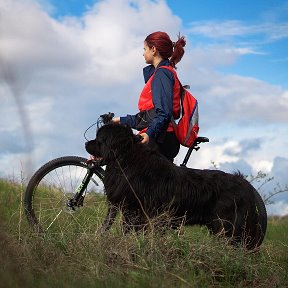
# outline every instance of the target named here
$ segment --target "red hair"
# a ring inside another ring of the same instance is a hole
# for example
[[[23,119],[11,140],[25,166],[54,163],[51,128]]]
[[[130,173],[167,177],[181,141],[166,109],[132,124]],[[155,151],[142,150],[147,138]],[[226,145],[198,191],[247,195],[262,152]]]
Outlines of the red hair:
[[[183,47],[185,47],[186,43],[184,36],[180,36],[180,34],[178,35],[178,39],[176,42],[172,42],[168,34],[164,32],[158,31],[153,33],[152,33],[146,37],[145,41],[148,47],[151,48],[154,46],[158,51],[161,57],[165,59],[169,59],[170,63],[171,66],[175,68],[175,65],[179,62],[180,62],[185,51],[184,51]]]

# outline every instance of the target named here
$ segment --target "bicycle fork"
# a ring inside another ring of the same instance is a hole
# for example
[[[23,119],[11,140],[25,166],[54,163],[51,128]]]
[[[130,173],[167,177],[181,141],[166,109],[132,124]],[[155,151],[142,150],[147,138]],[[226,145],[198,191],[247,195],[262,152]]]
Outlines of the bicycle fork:
[[[85,189],[86,189],[92,177],[94,172],[93,167],[88,167],[87,173],[86,174],[81,183],[77,189],[75,194],[73,198],[69,199],[66,203],[67,207],[72,210],[74,211],[76,210],[75,207],[78,207],[83,206],[84,196]]]

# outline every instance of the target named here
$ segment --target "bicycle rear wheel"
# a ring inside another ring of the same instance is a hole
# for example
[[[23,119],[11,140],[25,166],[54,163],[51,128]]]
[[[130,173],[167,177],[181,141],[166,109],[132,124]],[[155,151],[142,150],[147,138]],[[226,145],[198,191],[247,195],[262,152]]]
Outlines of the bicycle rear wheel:
[[[95,233],[102,225],[105,219],[106,223],[109,209],[104,190],[103,180],[104,176],[104,170],[100,167],[94,167],[92,173],[87,163],[87,159],[75,156],[67,156],[55,159],[42,166],[32,177],[27,186],[24,199],[25,212],[29,223],[39,232],[56,235],[61,235],[69,233]],[[79,191],[79,187],[83,189],[83,179],[90,180],[84,190],[83,196],[78,204],[74,206],[69,205],[69,201],[74,198],[75,194]]]

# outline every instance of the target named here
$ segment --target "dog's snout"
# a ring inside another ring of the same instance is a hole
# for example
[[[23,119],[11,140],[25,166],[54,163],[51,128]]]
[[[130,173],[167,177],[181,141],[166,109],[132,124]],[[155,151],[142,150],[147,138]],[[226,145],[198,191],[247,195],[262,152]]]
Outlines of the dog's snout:
[[[90,155],[97,156],[95,155],[97,150],[96,147],[96,139],[94,140],[92,140],[85,142],[85,148],[86,150]]]

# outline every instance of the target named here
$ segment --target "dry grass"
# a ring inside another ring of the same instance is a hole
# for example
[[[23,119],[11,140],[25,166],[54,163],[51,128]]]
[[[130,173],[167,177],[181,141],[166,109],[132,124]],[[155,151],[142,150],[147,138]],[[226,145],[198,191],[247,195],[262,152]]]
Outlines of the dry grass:
[[[119,223],[115,225],[114,229],[101,235],[89,234],[85,233],[42,238],[32,233],[27,224],[21,206],[21,196],[24,188],[20,185],[2,180],[0,184],[0,200],[1,204],[0,217],[0,271],[1,287],[50,287],[219,287],[286,287],[288,281],[287,268],[288,259],[287,232],[287,221],[280,222],[275,220],[269,222],[267,236],[259,252],[252,253],[240,248],[236,249],[228,245],[223,239],[210,236],[206,229],[197,227],[186,228],[180,233],[176,231],[157,232],[153,227],[156,223],[152,224],[152,229],[145,233],[123,235]]]

